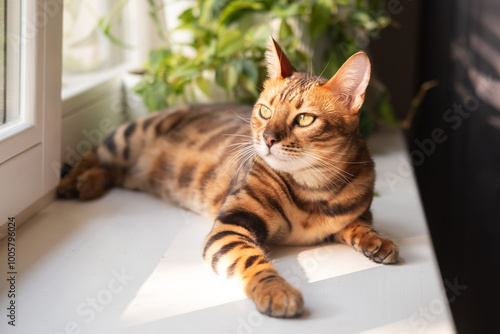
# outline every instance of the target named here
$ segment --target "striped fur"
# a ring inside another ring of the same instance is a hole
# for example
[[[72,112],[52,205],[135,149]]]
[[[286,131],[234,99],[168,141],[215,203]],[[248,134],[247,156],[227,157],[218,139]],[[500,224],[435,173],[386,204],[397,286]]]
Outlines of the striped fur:
[[[399,251],[394,242],[382,237],[373,229],[370,209],[374,184],[374,164],[358,130],[357,103],[365,94],[355,83],[366,79],[366,74],[350,73],[364,67],[356,65],[346,65],[330,80],[298,72],[274,70],[275,76],[266,81],[263,92],[254,107],[220,104],[176,107],[144,117],[122,126],[79,163],[61,182],[57,190],[60,197],[88,199],[99,197],[109,188],[115,186],[150,192],[178,205],[211,218],[214,225],[203,246],[203,257],[216,273],[240,281],[244,290],[260,312],[276,317],[295,317],[301,314],[304,304],[301,292],[285,281],[274,268],[265,250],[265,244],[310,245],[326,241],[346,243],[378,263],[396,263]],[[302,127],[296,119],[302,112],[316,116],[310,125]],[[273,113],[267,120],[261,116],[263,106]]]

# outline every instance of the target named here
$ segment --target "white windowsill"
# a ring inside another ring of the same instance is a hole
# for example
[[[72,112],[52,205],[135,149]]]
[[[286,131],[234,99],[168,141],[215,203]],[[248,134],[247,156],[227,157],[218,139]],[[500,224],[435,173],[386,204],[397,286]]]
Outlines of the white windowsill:
[[[384,176],[388,172],[397,173],[401,157],[407,157],[401,134],[379,134],[370,140],[378,175],[376,190],[381,195],[374,199],[373,208],[376,228],[395,239],[400,245],[401,264],[390,266],[376,265],[346,245],[276,248],[271,252],[278,270],[291,281],[298,282],[304,295],[307,311],[305,317],[290,320],[274,319],[259,315],[237,287],[216,276],[201,258],[202,243],[212,223],[196,215],[171,206],[147,194],[115,189],[101,199],[89,202],[55,201],[17,231],[18,265],[18,322],[15,329],[2,320],[0,328],[1,333],[58,333],[68,331],[87,333],[284,333],[419,333],[425,323],[425,333],[455,333],[454,328],[413,176],[406,177],[391,189]],[[6,242],[0,248],[0,266],[6,267]],[[419,315],[421,309],[438,310],[427,318]],[[1,294],[0,305],[8,305],[7,294]],[[6,280],[2,280],[0,290],[7,291]]]

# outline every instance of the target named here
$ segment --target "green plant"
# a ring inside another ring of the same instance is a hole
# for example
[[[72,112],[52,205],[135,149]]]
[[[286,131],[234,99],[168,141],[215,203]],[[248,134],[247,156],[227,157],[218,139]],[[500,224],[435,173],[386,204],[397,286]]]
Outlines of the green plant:
[[[228,99],[244,103],[253,103],[265,78],[264,55],[270,34],[275,37],[298,70],[311,72],[330,78],[348,57],[368,44],[370,39],[378,37],[381,30],[390,25],[390,18],[383,13],[385,1],[381,0],[246,0],[198,0],[195,5],[182,13],[179,18],[181,23],[177,29],[190,31],[193,38],[174,48],[170,45],[151,52],[141,82],[134,88],[143,98],[148,109],[155,110],[181,102],[192,102],[187,87],[194,84],[205,94],[210,95],[212,85],[210,79],[214,78],[216,84],[224,89]],[[381,83],[372,81],[370,94],[361,112],[360,129],[365,136],[369,135],[378,119],[393,127],[396,123],[385,87]],[[153,0],[147,0],[155,14],[155,4]]]

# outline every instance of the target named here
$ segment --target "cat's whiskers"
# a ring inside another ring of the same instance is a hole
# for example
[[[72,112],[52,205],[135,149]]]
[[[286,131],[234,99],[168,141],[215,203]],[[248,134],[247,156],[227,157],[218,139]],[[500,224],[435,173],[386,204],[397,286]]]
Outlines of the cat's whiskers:
[[[338,185],[334,182],[334,180],[323,173],[320,169],[304,159],[299,157],[295,157],[296,160],[304,166],[304,170],[306,171],[308,170],[312,170],[317,173],[308,173],[307,176],[312,176],[315,178],[324,186],[330,191],[331,191],[330,185],[334,185],[334,189],[335,191]],[[318,173],[322,175],[320,175],[316,174]]]
[[[226,149],[232,147],[232,149],[228,152],[232,152],[237,149],[243,147],[251,145],[253,145],[253,142],[249,141],[244,141],[246,142],[234,143],[229,145],[223,146],[222,146],[219,148]]]
[[[227,163],[224,169],[223,174],[226,174],[239,160],[243,158],[245,159],[249,156],[255,155],[254,154],[255,148],[254,148],[253,144],[243,148],[240,148],[240,151],[233,156]]]
[[[314,162],[318,164],[334,175],[339,175],[343,180],[347,184],[353,184],[349,181],[354,177],[354,175],[339,167],[330,162],[330,160],[338,163],[342,163],[340,161],[333,159],[319,156],[315,153],[307,152],[307,149],[299,148],[301,149],[287,148],[287,153],[294,153],[298,155],[302,154],[303,155],[311,157],[314,161]],[[320,150],[316,150],[318,151],[328,153],[335,153],[335,152]],[[295,159],[299,159],[299,157],[295,155]],[[336,152],[343,155],[345,153]]]
[[[249,138],[253,139],[253,136],[238,134],[222,134],[225,136],[243,137]]]
[[[363,164],[371,162],[369,161],[361,161],[357,162],[353,161],[343,161],[325,157],[324,159],[334,162],[338,163],[347,164]]]
[[[254,144],[250,144],[246,145],[235,147],[228,151],[228,153],[232,153],[240,149],[245,149],[253,145]]]
[[[252,141],[242,141],[244,142],[233,143],[228,145],[222,146],[220,147],[225,148],[226,148],[238,145],[242,145],[252,143]]]
[[[320,156],[310,153],[307,152],[303,152],[303,154],[304,154],[311,157],[317,161],[318,162],[332,167],[347,174],[351,176],[355,176],[353,174],[348,172],[341,168],[333,164],[329,163],[328,163],[324,160],[330,160],[329,158]],[[336,160],[335,162],[337,162]]]
[[[314,161],[318,164],[328,172],[334,174],[334,175],[338,175],[347,183],[349,183],[351,181],[348,179],[353,177],[345,175],[344,174],[345,171],[333,165],[323,162],[318,159],[317,159]],[[330,176],[330,178],[334,179],[335,178]]]
[[[251,119],[252,118],[245,118],[241,116],[235,112],[233,110],[233,114],[234,114],[240,119],[247,123],[250,123]]]
[[[308,152],[302,152],[302,154],[312,157],[316,161],[318,162],[329,166],[345,173],[351,176],[353,176],[354,175],[350,173],[330,162],[333,159],[326,158],[328,157],[321,156]],[[335,162],[340,163],[339,161],[333,160]]]
[[[312,175],[317,179],[324,184],[326,183],[326,180],[332,181],[332,178],[327,176],[321,171],[319,167],[315,165],[311,162],[299,156],[293,156],[293,159],[299,162],[304,166],[301,170],[302,171],[313,170],[318,173],[321,174],[321,177],[315,174],[310,174],[308,175]]]
[[[313,154],[315,154],[308,151],[311,151],[325,153],[339,155],[351,155],[348,153],[344,153],[326,150],[322,150],[306,148],[301,148],[302,153],[303,152],[307,152]],[[344,161],[338,160],[328,157],[322,157],[322,158],[335,162],[339,163],[352,164],[359,164],[368,163],[371,161]]]
[[[314,155],[304,152],[305,155],[310,157],[314,159],[314,161],[318,163],[331,172],[338,175],[348,184],[349,184],[355,188],[355,186],[350,182],[354,177],[354,175],[335,165],[324,161],[325,158]]]
[[[254,157],[254,151],[250,151],[241,163],[237,170],[236,171],[233,177],[233,179],[238,176],[241,169],[249,159]],[[252,167],[255,162],[256,159],[253,160]]]
[[[230,168],[240,157],[244,155],[249,151],[253,149],[253,147],[251,146],[246,146],[248,147],[238,148],[239,151],[232,156],[230,160],[226,163],[226,170]]]
[[[329,154],[342,155],[351,155],[348,153],[335,151],[327,150],[323,150],[307,148],[302,148],[295,149],[300,152],[307,151],[307,152],[310,151],[325,153]]]

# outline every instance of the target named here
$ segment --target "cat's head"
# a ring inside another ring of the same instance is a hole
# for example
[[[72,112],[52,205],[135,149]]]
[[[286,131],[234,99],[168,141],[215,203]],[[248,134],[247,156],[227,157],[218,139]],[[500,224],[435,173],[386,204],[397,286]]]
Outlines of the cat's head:
[[[331,158],[333,152],[342,149],[342,145],[358,132],[358,112],[363,103],[366,89],[370,76],[370,62],[365,53],[360,52],[349,58],[331,79],[327,79],[296,71],[277,43],[271,37],[271,46],[267,55],[269,79],[265,81],[263,90],[254,107],[251,124],[256,150],[261,157],[274,169],[289,172],[304,169],[311,165],[321,163],[322,159]]]

